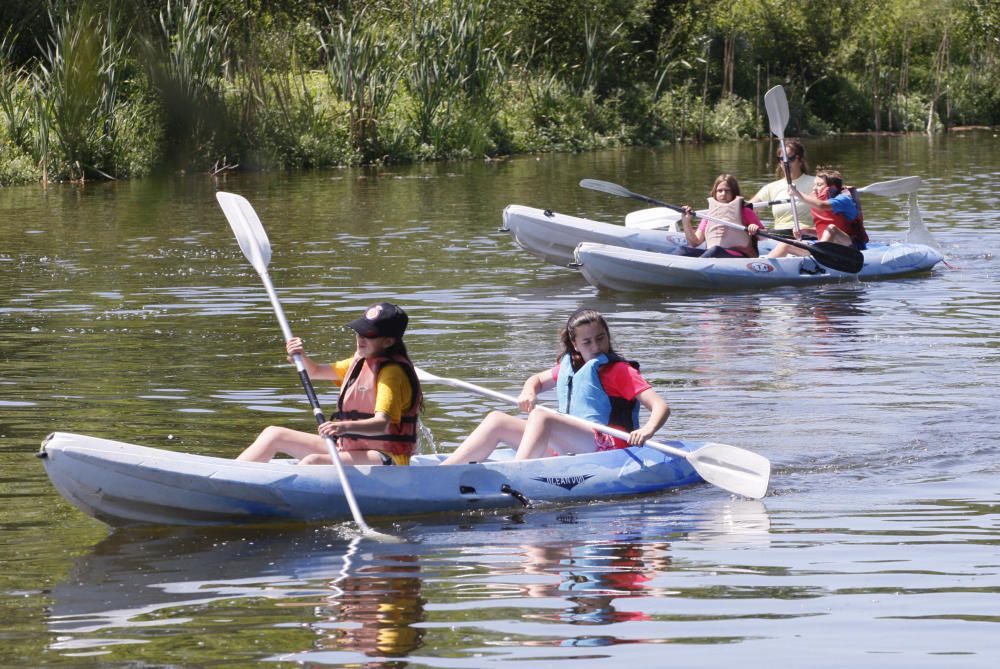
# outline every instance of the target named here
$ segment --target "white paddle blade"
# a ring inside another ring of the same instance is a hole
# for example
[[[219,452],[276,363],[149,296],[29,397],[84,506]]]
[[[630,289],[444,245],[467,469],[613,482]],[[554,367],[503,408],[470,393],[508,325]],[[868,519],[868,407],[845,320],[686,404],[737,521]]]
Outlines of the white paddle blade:
[[[922,182],[921,178],[917,176],[911,176],[888,181],[878,182],[869,185],[858,189],[858,192],[887,197],[909,194],[917,191]]]
[[[422,383],[426,383],[439,381],[441,378],[423,369],[418,367],[414,367],[415,372],[418,380]]]
[[[663,229],[671,231],[680,231],[679,225],[680,215],[669,209],[662,207],[654,207],[628,213],[625,217],[625,227],[644,230]]]
[[[765,107],[769,122],[771,131],[776,137],[783,140],[784,136],[784,131],[788,123],[789,117],[789,109],[786,95],[782,86],[779,85],[772,88],[766,92],[764,97]]]
[[[249,202],[242,196],[225,192],[217,192],[216,197],[237,239],[239,245],[243,253],[258,272],[262,273],[270,262],[271,254],[270,243],[257,214]]]
[[[762,456],[740,448],[720,443],[709,443],[686,456],[688,461],[705,481],[718,487],[742,496],[754,499],[759,499],[766,495],[770,472],[770,462]]]
[[[926,245],[938,251],[942,250],[940,243],[933,236],[927,228],[923,221],[922,214],[915,193],[910,193],[908,200],[909,206],[909,211],[908,222],[909,226],[906,238],[907,242]]]

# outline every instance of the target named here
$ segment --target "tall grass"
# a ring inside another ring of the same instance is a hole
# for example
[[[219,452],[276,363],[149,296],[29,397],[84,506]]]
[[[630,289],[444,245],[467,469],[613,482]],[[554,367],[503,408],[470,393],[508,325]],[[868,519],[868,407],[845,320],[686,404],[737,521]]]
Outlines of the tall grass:
[[[117,33],[116,15],[110,11],[103,17],[93,13],[85,3],[74,14],[67,10],[61,15],[50,14],[53,28],[49,42],[44,45],[42,59],[33,75],[35,120],[39,125],[36,150],[46,176],[53,170],[67,173],[71,179],[83,179],[88,173],[109,177],[108,171],[114,171],[114,145],[122,70],[119,66],[125,61],[126,45]]]
[[[229,24],[215,22],[210,3],[204,0],[189,0],[185,3],[168,0],[164,9],[160,12],[154,32],[141,41],[144,62],[162,110],[166,145],[169,149],[169,159],[175,163],[212,158],[220,143],[218,136],[226,122],[223,91],[223,76],[228,48]]]
[[[419,142],[437,147],[443,142],[443,128],[434,122],[441,106],[452,99],[458,83],[455,79],[454,65],[446,17],[442,16],[433,0],[419,0],[413,3],[409,34],[404,46],[410,58],[405,77],[406,88],[413,101],[411,116]]]
[[[606,33],[599,24],[589,17],[584,15],[583,36],[584,56],[577,82],[579,92],[596,91],[600,85],[604,83],[617,58],[623,58],[628,56],[622,50],[617,38],[624,27],[624,23],[617,24],[611,31]]]
[[[396,94],[397,85],[403,73],[402,62],[391,38],[388,26],[383,24],[377,7],[368,4],[359,11],[333,15],[327,12],[327,27],[319,31],[322,52],[326,59],[326,71],[329,83],[335,94],[349,105],[349,122],[353,145],[368,159],[378,158],[381,153],[379,129]]]
[[[489,15],[490,0],[473,0],[445,5],[431,0],[421,0],[413,4],[409,36],[404,44],[409,61],[405,77],[406,89],[412,101],[411,121],[419,142],[429,146],[429,157],[440,157],[442,151],[458,147],[448,145],[464,144],[467,149],[480,148],[488,142],[484,134],[488,134],[506,71],[503,61],[501,41],[491,37]]]
[[[28,70],[25,66],[13,67],[13,40],[10,31],[0,41],[0,111],[3,115],[9,139],[20,150],[30,150],[32,110],[30,94]]]

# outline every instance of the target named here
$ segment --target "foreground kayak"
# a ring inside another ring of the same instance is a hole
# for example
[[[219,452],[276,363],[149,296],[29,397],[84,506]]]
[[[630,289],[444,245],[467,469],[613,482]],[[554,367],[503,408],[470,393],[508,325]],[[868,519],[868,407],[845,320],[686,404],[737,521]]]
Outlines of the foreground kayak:
[[[698,289],[748,289],[787,285],[806,285],[844,281],[881,279],[928,271],[944,259],[940,252],[927,245],[910,243],[872,244],[863,252],[864,265],[858,274],[840,272],[823,266],[811,257],[705,259],[640,251],[602,244],[580,243],[575,251],[576,265],[588,282],[597,287],[614,290],[633,291],[667,288]]]
[[[338,522],[352,519],[334,465],[297,466],[291,459],[256,463],[156,449],[88,436],[58,432],[47,436],[38,454],[54,487],[68,500],[84,512],[112,526],[148,524],[197,525],[298,522]],[[657,492],[703,481],[686,459],[673,457],[649,448],[639,447],[588,454],[514,462],[509,449],[498,450],[494,460],[472,465],[438,466],[442,455],[420,455],[413,458],[411,466],[362,466],[345,468],[352,490],[365,516],[375,518],[482,509],[520,507],[529,502],[578,502]],[[699,442],[666,442],[690,452],[704,445]]]

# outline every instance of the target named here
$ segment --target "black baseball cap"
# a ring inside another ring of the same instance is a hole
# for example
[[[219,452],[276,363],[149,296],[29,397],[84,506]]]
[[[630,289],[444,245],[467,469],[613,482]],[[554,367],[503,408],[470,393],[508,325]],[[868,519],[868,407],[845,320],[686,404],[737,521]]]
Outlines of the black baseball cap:
[[[363,316],[348,323],[348,327],[354,330],[362,337],[390,337],[401,339],[408,324],[408,316],[402,308],[387,302],[383,302],[369,307]]]

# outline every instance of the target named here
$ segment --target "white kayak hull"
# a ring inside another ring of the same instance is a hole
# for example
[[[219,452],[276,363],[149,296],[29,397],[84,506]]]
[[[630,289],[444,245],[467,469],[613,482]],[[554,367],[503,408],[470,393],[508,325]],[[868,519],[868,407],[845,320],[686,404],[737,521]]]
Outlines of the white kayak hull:
[[[56,432],[46,438],[39,453],[49,477],[61,495],[84,512],[112,526],[151,524],[190,525],[308,522],[337,522],[352,519],[334,465],[298,466],[292,460],[255,463],[157,449],[88,436]],[[344,468],[365,519],[481,509],[521,507],[526,499],[532,502],[577,502],[652,493],[703,481],[684,458],[673,457],[649,448],[630,448],[597,453],[516,462],[509,458],[510,450],[498,451],[499,460],[469,465],[439,466],[440,456],[416,456],[410,466],[361,466]],[[704,445],[697,442],[667,442],[688,452]]]
[[[581,243],[575,250],[576,265],[589,283],[599,288],[623,291],[644,291],[667,288],[716,290],[764,288],[785,285],[806,285],[846,281],[881,279],[928,271],[943,260],[943,256],[929,245],[906,243],[872,244],[863,253],[865,261],[862,270],[857,274],[840,272],[823,266],[810,257],[705,259],[641,251],[603,244]]]
[[[574,253],[577,246],[582,243],[602,244],[638,250],[672,254],[678,253],[687,243],[683,233],[658,229],[647,229],[600,222],[588,219],[520,205],[508,205],[504,210],[502,231],[509,232],[517,246],[546,262],[565,267],[575,263]],[[639,217],[640,226],[644,217],[658,221],[663,220],[662,209],[655,208],[630,213],[626,218],[627,225],[631,216]],[[760,251],[765,252],[774,246],[775,242],[763,238],[759,243]]]
[[[669,253],[677,252],[686,242],[682,233],[670,233],[659,230],[647,230],[600,222],[521,205],[508,205],[503,212],[504,225],[501,230],[510,232],[515,243],[524,250],[546,262],[565,267],[574,261],[574,251],[577,245],[583,242],[606,244],[641,250]]]

